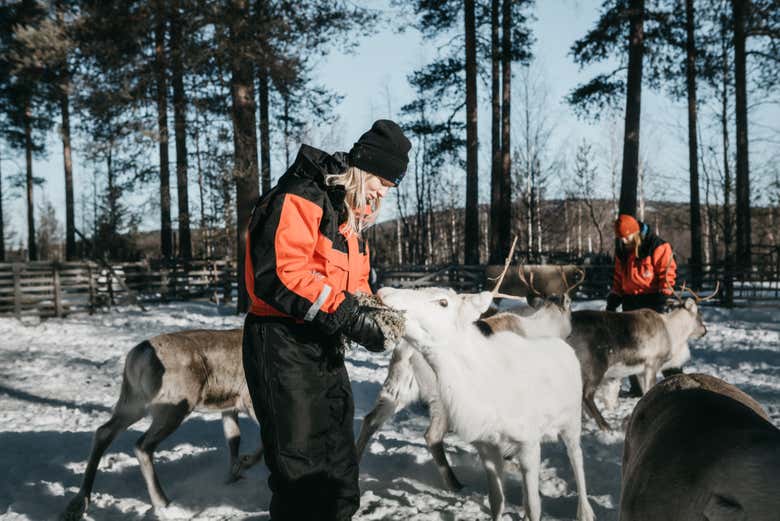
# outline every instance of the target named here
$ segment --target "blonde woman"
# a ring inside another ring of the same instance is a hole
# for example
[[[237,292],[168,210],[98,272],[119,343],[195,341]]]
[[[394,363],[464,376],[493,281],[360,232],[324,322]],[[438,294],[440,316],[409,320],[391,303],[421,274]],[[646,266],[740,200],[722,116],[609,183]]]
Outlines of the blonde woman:
[[[396,122],[380,119],[356,142],[348,154],[338,153],[332,155],[303,144],[295,161],[271,191],[260,199],[253,213],[247,236],[245,279],[251,306],[244,323],[243,354],[244,372],[261,429],[272,495],[270,511],[272,521],[349,520],[359,506],[358,469],[353,434],[353,397],[339,342],[340,334],[373,351],[384,350],[384,336],[379,326],[353,296],[357,292],[369,293],[369,251],[361,232],[374,221],[381,200],[405,175],[411,145]]]

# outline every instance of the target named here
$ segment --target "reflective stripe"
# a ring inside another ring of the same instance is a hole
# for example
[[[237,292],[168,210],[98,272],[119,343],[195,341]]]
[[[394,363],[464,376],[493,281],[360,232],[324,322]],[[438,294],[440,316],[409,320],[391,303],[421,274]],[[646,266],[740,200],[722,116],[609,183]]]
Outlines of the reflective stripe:
[[[309,309],[304,317],[304,321],[310,322],[315,318],[316,314],[324,303],[330,294],[332,289],[329,285],[325,284],[321,292],[315,301]]]

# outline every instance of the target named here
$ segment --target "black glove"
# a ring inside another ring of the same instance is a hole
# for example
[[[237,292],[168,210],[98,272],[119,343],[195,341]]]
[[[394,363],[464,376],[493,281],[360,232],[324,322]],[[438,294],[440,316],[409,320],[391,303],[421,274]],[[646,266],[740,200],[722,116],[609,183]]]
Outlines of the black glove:
[[[349,316],[346,320],[341,332],[349,339],[363,346],[370,351],[377,352],[381,352],[385,350],[385,336],[383,331],[374,318],[374,308],[368,306],[358,305],[354,305]]]
[[[607,303],[606,310],[615,312],[620,305],[621,305],[622,301],[622,297],[614,293],[610,292],[607,298]]]

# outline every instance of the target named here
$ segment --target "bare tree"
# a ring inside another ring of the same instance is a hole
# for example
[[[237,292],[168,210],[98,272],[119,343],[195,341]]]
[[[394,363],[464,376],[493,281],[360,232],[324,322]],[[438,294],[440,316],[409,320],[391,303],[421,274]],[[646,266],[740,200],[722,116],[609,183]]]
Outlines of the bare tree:
[[[478,186],[478,159],[477,104],[477,62],[475,10],[475,0],[465,0],[464,8],[465,40],[466,98],[466,205],[465,228],[465,264],[479,264],[479,243]]]
[[[514,148],[513,174],[515,189],[524,211],[522,216],[518,216],[526,233],[525,242],[529,253],[535,250],[538,256],[542,253],[543,238],[542,234],[544,226],[541,220],[541,207],[547,184],[552,174],[559,170],[560,162],[552,160],[548,157],[551,137],[555,128],[550,118],[550,109],[540,72],[536,66],[532,65],[522,68],[518,77],[519,83],[518,116],[515,122],[515,129],[518,129],[519,138]]]
[[[604,243],[603,223],[604,219],[601,210],[603,206],[598,204],[596,196],[596,183],[597,169],[592,156],[592,145],[583,140],[577,148],[574,169],[574,184],[576,199],[586,206],[592,224],[598,233],[599,245],[599,253],[605,252]]]

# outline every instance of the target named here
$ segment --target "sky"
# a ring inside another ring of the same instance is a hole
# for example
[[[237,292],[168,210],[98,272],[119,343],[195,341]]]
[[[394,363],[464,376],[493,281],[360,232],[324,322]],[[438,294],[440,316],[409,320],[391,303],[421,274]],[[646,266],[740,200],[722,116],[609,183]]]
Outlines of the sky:
[[[311,144],[332,151],[349,149],[353,142],[378,118],[397,118],[400,107],[414,97],[406,76],[435,57],[438,43],[425,40],[412,26],[413,18],[389,6],[389,0],[373,0],[357,3],[385,12],[373,35],[359,39],[359,46],[351,52],[332,52],[319,63],[314,76],[317,81],[345,97],[336,109],[338,121],[333,128],[311,133]],[[580,70],[568,54],[571,43],[584,35],[597,19],[600,0],[537,0],[533,13],[536,18],[532,25],[536,40],[531,75],[545,95],[545,113],[554,127],[550,147],[551,159],[565,159],[571,165],[577,145],[583,138],[594,144],[594,152],[600,166],[597,190],[600,196],[609,196],[608,158],[611,127],[606,123],[596,123],[579,120],[563,98],[572,88],[609,67],[609,63]],[[644,88],[642,101],[641,154],[652,173],[646,188],[649,197],[679,200],[688,199],[687,166],[687,123],[684,105]],[[64,222],[64,198],[61,142],[53,131],[50,136],[47,157],[35,160],[34,173],[47,181],[35,191],[36,204],[46,197],[54,205],[59,220]],[[488,90],[480,84],[479,100],[480,172],[480,200],[487,200],[489,187],[490,120]],[[155,201],[156,186],[148,185],[128,195],[128,203],[147,204],[141,229],[156,229],[160,213],[148,201]],[[18,197],[4,205],[6,218],[22,240],[26,234],[26,212],[21,192]],[[88,188],[91,175],[77,147],[74,151],[74,179],[77,195]],[[11,158],[3,157],[2,166],[3,180],[24,168],[23,155]],[[551,182],[549,196],[560,195],[571,182],[565,173]],[[517,119],[520,65],[513,68],[513,122]],[[764,110],[750,121],[780,121],[780,111],[776,106]],[[275,153],[272,168],[274,180],[282,173],[281,154]],[[172,208],[176,208],[175,176],[171,177]],[[763,153],[759,146],[751,148],[751,159]],[[196,185],[190,188],[190,205],[194,205]],[[387,204],[384,217],[393,217],[392,204]],[[618,139],[617,159],[619,164],[622,141]],[[518,142],[516,123],[513,130],[513,144]],[[622,119],[614,127],[622,136]],[[148,153],[157,157],[156,147]],[[169,156],[176,157],[172,148]]]

